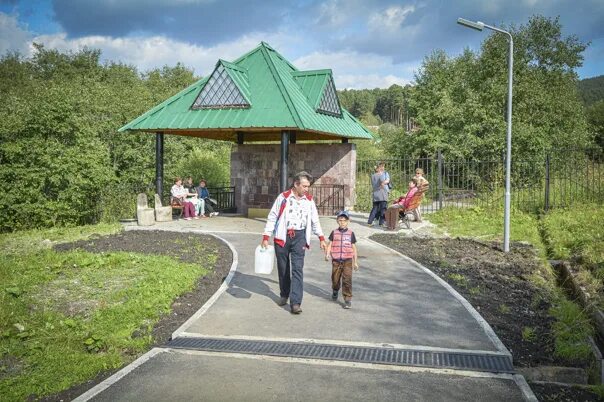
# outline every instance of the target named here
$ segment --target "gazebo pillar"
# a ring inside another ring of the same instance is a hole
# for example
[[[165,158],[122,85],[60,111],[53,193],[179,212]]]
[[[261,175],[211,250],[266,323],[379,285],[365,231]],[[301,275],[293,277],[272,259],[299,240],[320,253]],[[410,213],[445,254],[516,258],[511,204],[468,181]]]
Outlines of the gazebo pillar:
[[[288,149],[290,133],[287,131],[282,131],[281,134],[281,148],[280,146],[281,151],[280,170],[280,192],[285,191],[287,187],[288,169]]]
[[[163,156],[164,140],[164,136],[163,132],[156,132],[156,175],[155,179],[156,185],[156,191],[160,198],[161,199],[163,195]]]

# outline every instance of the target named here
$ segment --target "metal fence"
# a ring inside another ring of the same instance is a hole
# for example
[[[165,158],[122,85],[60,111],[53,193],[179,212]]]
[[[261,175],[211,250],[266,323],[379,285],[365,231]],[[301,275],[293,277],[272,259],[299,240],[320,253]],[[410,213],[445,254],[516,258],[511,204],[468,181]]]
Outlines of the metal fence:
[[[569,206],[576,202],[604,203],[604,158],[600,150],[565,150],[547,154],[544,158],[518,160],[512,159],[511,182],[512,207],[528,211],[536,211]],[[422,209],[427,212],[432,212],[447,206],[467,207],[472,206],[480,206],[485,208],[502,206],[505,189],[505,160],[478,161],[458,160],[450,160],[439,153],[433,157],[416,159],[395,159],[383,160],[390,175],[394,187],[390,193],[391,200],[406,193],[409,182],[414,175],[416,168],[422,168],[431,185],[422,204]],[[357,160],[356,210],[369,210],[372,204],[370,178],[378,161],[372,160]]]
[[[331,216],[344,209],[345,201],[344,193],[345,189],[345,185],[327,184],[314,184],[309,188],[309,192],[313,197],[317,206],[318,211],[320,215],[326,215]]]

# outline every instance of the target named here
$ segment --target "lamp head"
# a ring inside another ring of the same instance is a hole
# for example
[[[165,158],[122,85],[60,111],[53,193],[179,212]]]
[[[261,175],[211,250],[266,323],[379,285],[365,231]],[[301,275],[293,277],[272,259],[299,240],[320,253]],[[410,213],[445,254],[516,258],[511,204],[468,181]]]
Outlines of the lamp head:
[[[480,31],[484,30],[484,23],[483,23],[479,21],[475,22],[467,20],[463,18],[458,18],[457,23],[464,26]]]

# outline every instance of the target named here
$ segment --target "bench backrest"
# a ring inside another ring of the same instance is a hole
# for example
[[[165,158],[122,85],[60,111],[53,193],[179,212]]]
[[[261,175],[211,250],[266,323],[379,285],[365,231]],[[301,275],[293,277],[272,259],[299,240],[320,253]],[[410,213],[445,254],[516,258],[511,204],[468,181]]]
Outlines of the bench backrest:
[[[147,195],[144,193],[139,193],[137,197],[137,209],[141,209],[148,208],[148,204]]]
[[[407,208],[405,208],[405,211],[410,211],[414,210],[419,207],[422,201],[424,196],[424,192],[419,192],[419,191],[415,193],[411,199]]]

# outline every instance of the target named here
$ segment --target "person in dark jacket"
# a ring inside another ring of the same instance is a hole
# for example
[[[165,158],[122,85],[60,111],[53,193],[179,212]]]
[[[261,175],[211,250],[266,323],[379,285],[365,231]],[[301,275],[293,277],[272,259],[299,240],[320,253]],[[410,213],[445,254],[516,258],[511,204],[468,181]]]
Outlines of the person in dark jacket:
[[[205,205],[205,211],[206,215],[210,217],[220,214],[213,209],[216,205],[210,197],[210,194],[206,186],[206,181],[207,180],[203,179],[199,181],[199,185],[197,188],[197,192],[199,199],[203,200]]]

